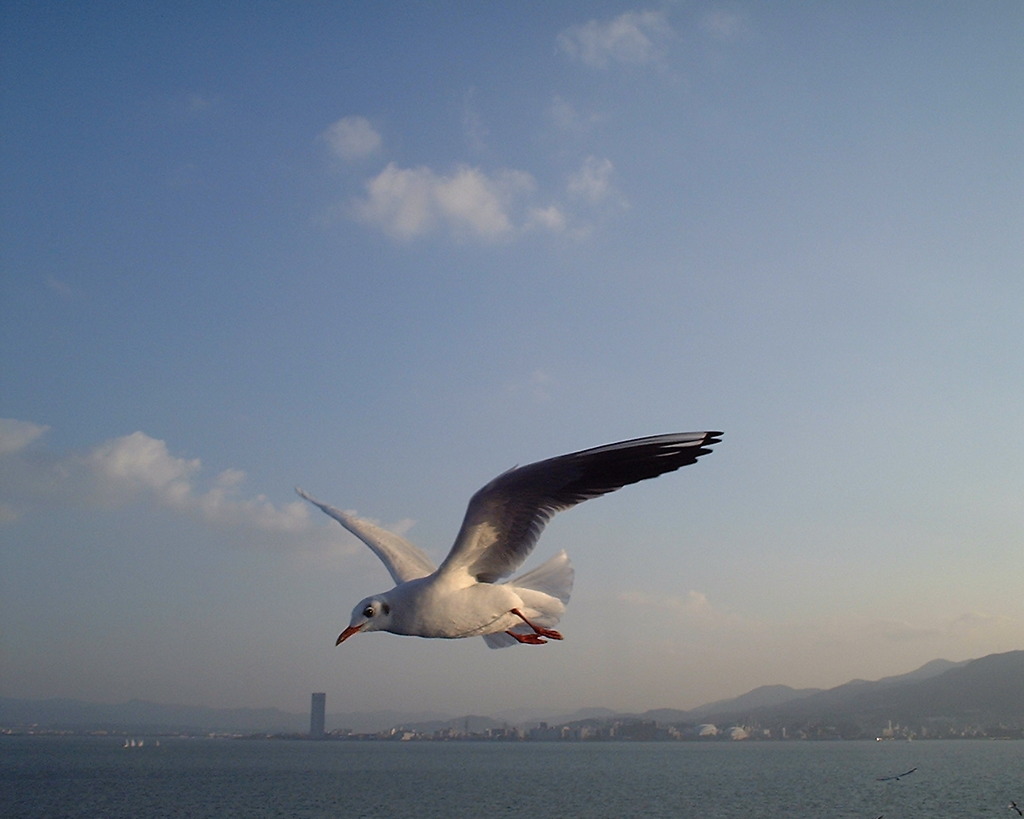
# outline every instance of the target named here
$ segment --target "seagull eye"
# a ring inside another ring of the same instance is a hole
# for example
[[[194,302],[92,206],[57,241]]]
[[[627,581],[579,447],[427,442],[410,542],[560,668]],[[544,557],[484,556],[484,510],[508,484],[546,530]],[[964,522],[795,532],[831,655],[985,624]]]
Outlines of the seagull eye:
[[[371,606],[367,606],[363,612],[363,616],[367,618],[372,618],[374,615],[374,608]]]

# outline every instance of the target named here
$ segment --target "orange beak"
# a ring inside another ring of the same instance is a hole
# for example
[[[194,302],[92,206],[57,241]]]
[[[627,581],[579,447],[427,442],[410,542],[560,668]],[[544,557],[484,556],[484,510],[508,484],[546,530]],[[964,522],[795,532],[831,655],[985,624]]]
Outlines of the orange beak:
[[[361,626],[349,626],[340,634],[336,642],[336,646],[339,645],[353,635],[357,633],[361,630]]]

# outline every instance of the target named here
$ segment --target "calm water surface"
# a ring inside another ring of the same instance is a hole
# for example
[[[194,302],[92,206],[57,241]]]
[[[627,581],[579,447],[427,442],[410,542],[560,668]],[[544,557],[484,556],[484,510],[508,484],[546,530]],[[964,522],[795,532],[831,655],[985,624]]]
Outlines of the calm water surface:
[[[423,743],[261,741],[163,738],[159,747],[150,740],[144,748],[124,749],[122,739],[94,737],[0,737],[0,816],[9,817],[516,817],[888,817],[1010,817],[1009,800],[1024,804],[1024,742],[984,741],[725,743]],[[900,781],[879,782],[876,778],[916,767],[919,771]]]

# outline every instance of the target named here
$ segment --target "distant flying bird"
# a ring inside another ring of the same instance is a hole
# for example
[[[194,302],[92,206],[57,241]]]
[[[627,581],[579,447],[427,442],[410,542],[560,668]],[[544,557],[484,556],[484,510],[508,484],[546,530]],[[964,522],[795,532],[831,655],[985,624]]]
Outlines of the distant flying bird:
[[[1020,807],[1018,807],[1015,801],[1011,800],[1008,807],[1015,810],[1019,816],[1024,816],[1024,811],[1022,811]]]
[[[896,775],[877,778],[877,781],[882,781],[899,780],[903,777],[907,776],[911,774],[917,770],[917,766],[907,771]]]
[[[321,509],[369,546],[385,565],[397,585],[389,591],[364,598],[353,610],[350,623],[337,638],[336,646],[358,632],[381,631],[428,638],[456,638],[482,636],[492,649],[522,643],[536,645],[563,638],[554,628],[568,604],[574,573],[564,550],[539,567],[507,582],[498,582],[520,566],[532,550],[547,522],[555,513],[633,483],[666,474],[694,462],[720,440],[721,432],[690,432],[640,438],[584,450],[508,470],[477,491],[471,499],[455,543],[438,569],[424,552],[400,536],[322,502],[297,487],[298,494]]]

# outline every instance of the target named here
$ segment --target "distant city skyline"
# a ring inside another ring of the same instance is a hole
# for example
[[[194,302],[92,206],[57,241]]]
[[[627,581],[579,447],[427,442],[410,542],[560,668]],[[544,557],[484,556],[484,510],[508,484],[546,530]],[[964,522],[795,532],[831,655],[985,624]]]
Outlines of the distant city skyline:
[[[13,701],[0,698],[0,733],[51,733],[71,730],[80,733],[208,734],[213,733],[273,738],[442,740],[461,739],[556,741],[625,740],[685,741],[714,739],[743,740],[860,739],[940,739],[993,737],[1024,740],[1024,692],[1016,683],[1024,674],[1024,650],[957,663],[936,659],[906,674],[874,681],[854,680],[832,689],[797,689],[776,685],[760,686],[736,698],[707,703],[690,711],[660,707],[637,713],[623,713],[603,708],[582,708],[570,713],[547,712],[446,715],[395,711],[361,714],[325,713],[325,694],[312,693],[308,732],[296,732],[297,716],[270,709],[192,709],[153,703],[136,702],[110,707],[72,701]]]
[[[0,111],[4,124],[0,289],[0,696],[280,709],[304,718],[317,691],[340,713],[416,707],[438,713],[492,713],[528,708],[686,709],[772,683],[811,689],[905,673],[938,656],[954,662],[1024,648],[1024,439],[1024,366],[1019,317],[1024,299],[1023,4],[1004,0],[976,4],[624,3],[464,3],[74,4],[5,3],[0,28]],[[362,635],[334,646],[358,599],[394,585],[372,553],[295,495],[294,486],[406,536],[437,562],[449,552],[471,494],[508,467],[629,438],[706,428],[726,435],[701,463],[556,515],[527,566],[567,550],[577,575],[558,643],[490,650],[480,641]]]

